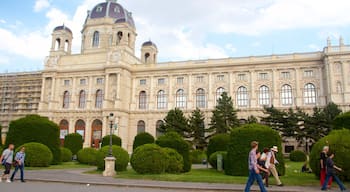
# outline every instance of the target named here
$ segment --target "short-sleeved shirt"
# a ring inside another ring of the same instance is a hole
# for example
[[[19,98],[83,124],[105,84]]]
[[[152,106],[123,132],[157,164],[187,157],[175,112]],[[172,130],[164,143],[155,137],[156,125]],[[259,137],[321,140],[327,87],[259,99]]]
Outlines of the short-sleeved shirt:
[[[335,174],[334,163],[333,159],[331,158],[327,158],[326,163],[327,173]]]
[[[322,160],[323,165],[324,169],[326,166],[327,156],[325,152],[321,152],[320,155],[320,160]]]
[[[3,151],[2,156],[3,154],[3,159],[7,160],[6,161],[6,163],[11,164],[12,164],[13,160],[13,151],[8,149],[7,149]]]

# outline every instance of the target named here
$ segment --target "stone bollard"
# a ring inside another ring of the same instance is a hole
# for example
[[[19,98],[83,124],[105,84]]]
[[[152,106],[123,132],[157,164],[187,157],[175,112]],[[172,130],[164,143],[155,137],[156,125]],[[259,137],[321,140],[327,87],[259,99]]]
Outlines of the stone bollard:
[[[116,175],[115,166],[115,162],[116,158],[114,157],[107,157],[103,160],[105,160],[105,169],[103,173],[103,176],[106,177],[112,177]]]

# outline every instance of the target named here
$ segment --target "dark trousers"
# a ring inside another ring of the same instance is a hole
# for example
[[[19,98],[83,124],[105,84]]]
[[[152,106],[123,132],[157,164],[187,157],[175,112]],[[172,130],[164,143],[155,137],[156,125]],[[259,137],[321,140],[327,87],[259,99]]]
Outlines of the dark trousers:
[[[260,188],[260,191],[263,192],[267,192],[265,188],[260,174],[257,174],[254,169],[250,169],[252,170],[249,170],[249,175],[247,183],[245,188],[245,192],[249,192],[251,187],[254,183],[255,179],[256,180]]]
[[[19,168],[20,170],[20,177],[21,181],[24,181],[24,165],[23,164],[21,165],[16,166],[14,171],[11,177],[11,180],[14,180],[14,178]]]
[[[333,173],[327,173],[326,175],[325,182],[324,182],[322,187],[321,190],[327,190],[327,185],[330,179],[333,178],[334,181],[338,184],[341,191],[345,191],[346,189],[344,185],[338,177],[339,176],[337,176]]]

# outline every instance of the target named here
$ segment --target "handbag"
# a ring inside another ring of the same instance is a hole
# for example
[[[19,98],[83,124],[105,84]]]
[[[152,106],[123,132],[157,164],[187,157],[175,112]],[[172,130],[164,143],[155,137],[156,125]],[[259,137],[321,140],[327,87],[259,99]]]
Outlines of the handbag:
[[[18,161],[15,160],[12,165],[14,166],[12,167],[16,167],[20,165],[19,164]]]

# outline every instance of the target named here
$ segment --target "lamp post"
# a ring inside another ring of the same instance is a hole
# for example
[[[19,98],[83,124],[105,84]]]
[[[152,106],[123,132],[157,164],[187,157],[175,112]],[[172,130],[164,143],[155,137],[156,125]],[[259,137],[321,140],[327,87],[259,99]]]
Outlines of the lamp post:
[[[113,144],[112,139],[113,129],[112,131],[113,127],[114,115],[113,113],[110,113],[108,117],[108,119],[110,122],[110,133],[109,148],[109,157],[113,157],[112,146]]]
[[[103,176],[108,177],[112,177],[116,175],[115,168],[115,162],[116,158],[113,156],[112,145],[113,145],[112,140],[113,128],[114,118],[114,114],[112,113],[110,113],[108,117],[108,119],[110,123],[110,136],[109,149],[109,153],[107,157],[105,159],[105,169],[103,173]]]

